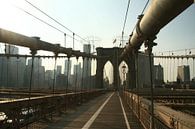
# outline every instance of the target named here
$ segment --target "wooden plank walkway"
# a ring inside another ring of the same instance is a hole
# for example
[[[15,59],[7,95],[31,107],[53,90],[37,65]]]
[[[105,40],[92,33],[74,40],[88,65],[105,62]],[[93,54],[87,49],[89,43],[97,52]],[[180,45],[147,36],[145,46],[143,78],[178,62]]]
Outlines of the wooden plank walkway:
[[[120,98],[117,92],[112,92],[114,93],[108,93],[98,97],[97,98],[86,103],[74,110],[62,116],[60,120],[51,123],[44,129],[144,129],[141,125],[139,121],[134,115],[127,107],[126,104],[122,104],[120,100]],[[124,105],[124,109],[125,113],[123,112],[123,107]],[[127,119],[125,121],[125,114]]]

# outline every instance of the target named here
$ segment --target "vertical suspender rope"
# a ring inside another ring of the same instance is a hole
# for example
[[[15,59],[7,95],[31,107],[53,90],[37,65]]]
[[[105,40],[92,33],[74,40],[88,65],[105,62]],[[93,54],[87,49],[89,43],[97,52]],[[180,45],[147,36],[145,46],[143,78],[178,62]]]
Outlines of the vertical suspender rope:
[[[55,54],[55,58],[54,69],[54,73],[53,77],[54,77],[53,81],[52,90],[53,96],[55,94],[55,90],[56,76],[56,70],[57,58],[57,54]]]
[[[64,47],[66,47],[66,33],[64,33]]]
[[[175,80],[175,58],[173,58],[173,73],[172,71],[173,77],[173,83]]]
[[[94,59],[90,58],[90,67],[91,65],[90,70],[90,90],[93,91],[93,90],[92,78],[93,80],[92,75],[93,69],[92,71],[93,67],[93,64],[92,66],[93,62],[93,60]]]
[[[177,65],[176,72],[177,70],[177,69],[180,63],[179,60],[179,56],[177,59]],[[178,77],[176,73],[176,81],[178,81]]]
[[[151,60],[152,62],[151,56],[151,52],[149,52],[149,59],[150,63],[149,61],[150,67],[150,76],[151,90],[151,129],[154,129],[154,109],[153,96],[153,74],[152,70],[153,72],[152,68],[152,64]]]
[[[92,76],[91,76],[91,72],[92,72],[92,58],[89,58],[89,62],[90,62],[89,67],[90,67],[90,71],[89,71],[89,77],[91,77],[89,78],[90,79],[89,82],[90,84],[89,84],[90,87],[89,87],[90,92],[92,91]],[[90,66],[91,66],[91,67]]]
[[[8,66],[9,68],[9,58],[11,57],[7,56],[7,76],[6,79],[7,77],[6,84],[7,88],[8,86],[8,79],[9,75],[8,74],[9,74],[8,70],[9,70]]]
[[[149,54],[148,52],[149,57],[149,61],[150,73],[150,80],[151,88],[150,86],[151,90],[151,109],[150,107],[151,114],[150,129],[154,129],[154,104],[153,95],[154,97],[153,92],[153,75],[152,60],[152,49],[153,45],[151,41],[148,41],[148,50]]]
[[[178,66],[180,66],[180,58],[178,56],[177,60],[178,58]]]
[[[95,83],[96,79],[95,76],[96,78],[96,70],[97,66],[96,68],[96,63],[97,61],[95,57],[94,59],[94,68],[93,66],[94,71],[93,69],[94,77],[93,81],[94,89],[96,89],[97,88]]]
[[[66,87],[66,95],[68,92],[69,80],[69,71],[70,61],[70,57],[68,57],[67,72],[67,79],[66,84],[67,82]]]
[[[167,65],[166,69],[167,79],[166,79],[168,83],[168,58],[166,58],[166,65]]]
[[[27,71],[27,64],[26,66],[27,61],[27,57],[25,57],[25,70]],[[26,89],[26,85],[24,83],[23,87]],[[26,73],[27,73],[28,72],[26,72]]]
[[[40,76],[39,75],[40,75],[40,71],[39,67],[40,63],[39,64],[40,58],[38,58],[38,82],[37,88],[39,89],[40,87],[40,78],[39,80]]]
[[[16,78],[17,82],[16,83],[16,87],[20,88],[19,87],[18,82],[18,67],[19,59],[18,61],[19,57],[17,57],[16,63],[17,67],[16,71],[17,69],[16,74]]]
[[[182,61],[181,65],[183,65],[183,56],[182,59],[181,57]]]
[[[33,74],[34,68],[34,57],[36,53],[36,50],[31,50],[32,58],[31,67],[30,71],[31,69],[30,74],[29,88],[28,101],[28,110],[27,114],[28,118],[28,123],[30,120],[30,116],[29,118],[30,114],[30,101],[31,97],[32,85]],[[28,129],[28,125],[27,124],[26,129]]]
[[[53,74],[54,79],[53,80],[52,91],[53,97],[55,93],[55,89],[56,79],[56,69],[57,59],[57,55],[59,54],[55,53],[55,57],[54,68],[54,76]],[[53,112],[51,112],[51,119],[52,121],[53,113]]]
[[[93,91],[95,87],[94,86],[94,79],[92,75],[93,75],[94,71],[94,59],[92,57],[91,68],[92,70],[91,75],[92,79],[91,86],[92,84],[92,89]]]
[[[92,83],[91,81],[92,89],[93,91],[95,88],[94,81],[94,77],[92,75],[93,75],[95,66],[94,67],[95,59],[92,58],[92,62],[91,61],[92,64],[91,65],[92,73],[91,71],[91,75],[92,81],[91,79]]]
[[[195,77],[195,67],[194,60],[195,58],[193,56],[193,77]]]
[[[83,95],[84,81],[84,59],[86,58],[82,57],[83,62],[82,65],[82,72],[81,85],[81,104],[83,101]]]
[[[73,49],[75,49],[75,33],[73,33]]]
[[[49,90],[50,88],[50,78],[48,77],[50,77],[48,73],[47,83]]]
[[[171,80],[170,75],[171,64],[170,66],[171,59],[172,58],[168,57],[168,62],[167,75],[169,83],[171,81],[170,78]]]
[[[75,94],[74,98],[75,102],[75,108],[77,104],[77,88],[78,74],[78,58],[80,57],[76,57],[76,69],[75,82],[74,92]]]
[[[65,93],[66,91],[65,104],[65,110],[67,110],[68,101],[67,92],[68,94],[69,81],[69,70],[70,60],[70,56],[68,56],[68,62],[66,70],[67,68],[67,75],[66,86]]]
[[[171,74],[173,74],[172,65],[172,57],[170,57],[169,66],[169,74],[170,82],[172,82],[172,78]]]
[[[86,87],[87,89],[88,94],[87,92],[88,95],[87,98],[89,97],[89,86],[88,81],[89,83],[89,78],[88,71],[89,73],[88,69],[89,70],[88,66],[89,68],[88,62],[89,64],[89,58],[87,56],[86,63],[87,63],[86,66],[86,77],[85,84],[88,86]],[[87,83],[86,84],[86,82],[87,82]]]
[[[163,70],[163,78],[164,80],[163,81],[165,82],[165,67],[164,62],[164,58],[161,58]]]
[[[2,58],[1,67],[1,87],[3,83],[3,73],[4,67],[3,69],[4,63],[4,57],[0,57]]]
[[[190,66],[188,60],[189,58],[188,57],[186,58],[187,66],[189,65],[189,69],[190,69]],[[191,80],[191,76],[189,81]],[[191,74],[189,73],[191,75]],[[189,71],[190,72],[190,71]]]

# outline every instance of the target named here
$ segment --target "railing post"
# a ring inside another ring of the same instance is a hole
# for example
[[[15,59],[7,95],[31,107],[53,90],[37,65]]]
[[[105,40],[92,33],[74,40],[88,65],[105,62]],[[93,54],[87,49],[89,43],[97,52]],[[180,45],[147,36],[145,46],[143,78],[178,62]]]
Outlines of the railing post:
[[[29,117],[30,109],[30,103],[31,99],[30,101],[31,97],[32,83],[33,76],[34,64],[34,60],[35,54],[38,52],[35,50],[31,50],[32,60],[31,68],[30,75],[29,89],[28,100],[28,109],[27,114],[28,118],[27,116],[28,120],[27,119],[28,122],[27,123],[31,120],[30,119]],[[28,124],[27,124],[26,129],[28,129]]]
[[[157,37],[155,37],[151,40],[149,40],[145,41],[145,45],[148,49],[147,48],[148,52],[149,60],[150,74],[150,82],[151,88],[150,86],[151,94],[151,99],[150,97],[151,102],[151,106],[150,111],[151,115],[150,128],[151,129],[155,129],[154,122],[154,104],[153,95],[154,97],[153,92],[153,69],[152,64],[153,66],[152,61],[152,50],[153,46],[154,46],[157,44],[152,41]]]
[[[65,101],[65,111],[67,111],[68,105],[68,97],[67,92],[68,94],[68,90],[69,80],[68,82],[69,78],[69,71],[70,59],[70,55],[68,55],[68,62],[66,70],[67,68],[67,80],[66,81],[67,85],[66,83],[65,94],[66,92]]]

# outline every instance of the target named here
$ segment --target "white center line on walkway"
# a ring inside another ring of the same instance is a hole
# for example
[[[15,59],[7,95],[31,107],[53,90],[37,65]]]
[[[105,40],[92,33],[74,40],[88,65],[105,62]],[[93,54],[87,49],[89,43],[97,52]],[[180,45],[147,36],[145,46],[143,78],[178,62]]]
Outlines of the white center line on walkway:
[[[115,93],[112,93],[105,101],[101,106],[93,115],[88,121],[82,128],[83,129],[89,129],[89,128],[95,120],[100,113],[101,111],[110,99],[113,95]]]
[[[123,104],[120,96],[118,92],[118,94],[121,106],[125,120],[127,128],[127,129],[131,129],[127,118],[126,112],[125,112]]]

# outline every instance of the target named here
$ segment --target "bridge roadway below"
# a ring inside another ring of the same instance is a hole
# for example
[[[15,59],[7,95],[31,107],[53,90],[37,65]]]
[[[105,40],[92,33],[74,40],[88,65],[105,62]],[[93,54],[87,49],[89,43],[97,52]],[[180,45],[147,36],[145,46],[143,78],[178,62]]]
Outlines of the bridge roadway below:
[[[110,92],[96,98],[95,99],[83,104],[75,109],[70,111],[68,111],[68,113],[62,115],[59,119],[54,122],[55,121],[50,122],[45,129],[143,129],[142,125],[136,117],[131,110],[129,110],[126,104],[124,104],[119,96],[118,92]]]

